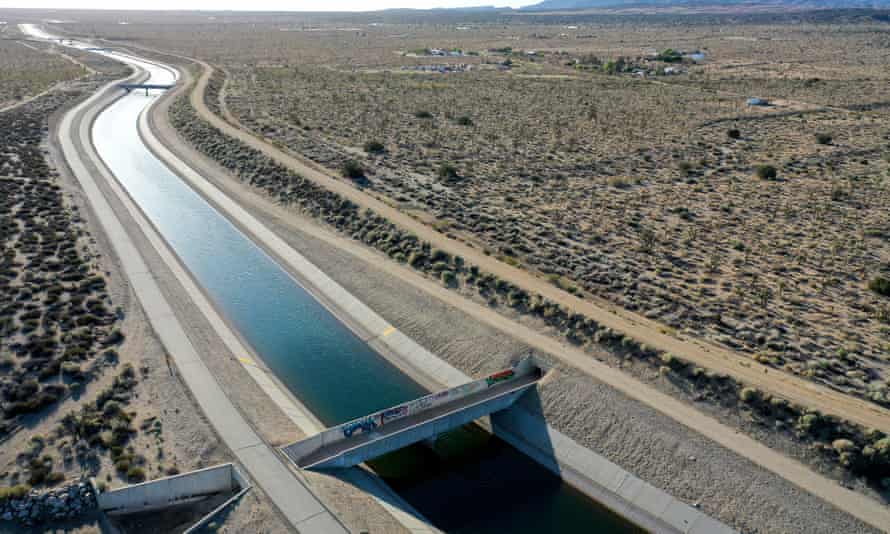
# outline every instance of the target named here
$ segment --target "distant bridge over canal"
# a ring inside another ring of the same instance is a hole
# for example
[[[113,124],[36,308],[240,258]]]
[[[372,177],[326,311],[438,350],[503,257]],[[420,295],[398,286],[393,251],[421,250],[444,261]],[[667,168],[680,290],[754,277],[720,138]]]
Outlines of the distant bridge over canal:
[[[454,429],[480,418],[508,408],[524,393],[535,386],[542,376],[540,368],[527,359],[511,368],[472,382],[401,404],[337,426],[310,437],[282,447],[282,452],[299,467],[305,469],[326,469],[350,467]]]
[[[175,86],[172,84],[140,84],[122,83],[117,86],[127,91],[128,93],[134,90],[144,89],[147,97],[149,90],[166,90],[170,89]]]

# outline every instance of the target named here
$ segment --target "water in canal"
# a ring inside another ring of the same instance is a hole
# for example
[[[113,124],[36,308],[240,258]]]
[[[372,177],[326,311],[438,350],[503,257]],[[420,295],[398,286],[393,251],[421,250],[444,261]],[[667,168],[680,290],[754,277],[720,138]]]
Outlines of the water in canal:
[[[136,126],[138,116],[156,96],[135,92],[112,105],[98,117],[92,131],[97,151],[224,315],[286,387],[326,425],[334,425],[428,393],[368,347],[314,299],[272,259],[151,154],[139,139]],[[442,530],[455,533],[636,532],[634,528],[599,506],[499,439],[473,428],[464,428],[446,437],[434,449],[418,446],[389,455],[372,465],[404,499]],[[171,83],[174,79],[172,72],[145,63],[152,76],[151,83]]]

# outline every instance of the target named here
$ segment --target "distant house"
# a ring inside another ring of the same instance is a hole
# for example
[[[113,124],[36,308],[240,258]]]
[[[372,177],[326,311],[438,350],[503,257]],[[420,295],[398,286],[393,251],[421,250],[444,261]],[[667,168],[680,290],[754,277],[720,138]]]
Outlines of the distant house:
[[[765,106],[769,105],[769,104],[768,100],[761,98],[749,98],[746,102],[748,106]]]
[[[665,67],[663,71],[665,75],[672,75],[681,74],[682,70],[678,68],[674,67]]]

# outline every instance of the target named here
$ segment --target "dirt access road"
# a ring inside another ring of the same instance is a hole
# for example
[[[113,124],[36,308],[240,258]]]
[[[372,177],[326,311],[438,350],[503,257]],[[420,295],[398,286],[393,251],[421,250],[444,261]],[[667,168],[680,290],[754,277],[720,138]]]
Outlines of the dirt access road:
[[[231,124],[211,111],[204,102],[204,93],[214,68],[203,62],[199,62],[204,69],[190,96],[191,103],[201,117],[225,133],[241,141],[301,175],[365,208],[369,209],[438,248],[462,257],[486,271],[509,281],[529,291],[537,293],[571,310],[595,320],[601,324],[628,335],[643,343],[675,355],[707,369],[732,376],[744,384],[754,386],[789,401],[850,420],[870,428],[876,428],[890,435],[890,411],[874,404],[830,389],[826,387],[765,366],[742,354],[696,339],[666,335],[664,325],[597,299],[581,300],[529,272],[511,266],[446,236],[388,204],[334,177],[335,173],[280,149],[252,133]]]

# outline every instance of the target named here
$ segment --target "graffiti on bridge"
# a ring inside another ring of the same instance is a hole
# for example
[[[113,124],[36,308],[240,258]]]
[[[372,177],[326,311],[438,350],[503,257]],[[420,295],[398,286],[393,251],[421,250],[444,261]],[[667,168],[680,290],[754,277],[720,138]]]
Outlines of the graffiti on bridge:
[[[491,375],[486,378],[486,384],[490,387],[495,384],[501,382],[511,379],[515,374],[512,369],[508,369]]]
[[[345,437],[352,437],[358,430],[366,434],[371,432],[382,424],[379,415],[372,415],[372,416],[345,424],[342,428],[342,431]]]
[[[407,416],[409,412],[407,405],[401,405],[384,411],[382,414],[382,423],[385,424],[390,421],[402,418]]]
[[[343,436],[349,438],[358,433],[368,434],[392,421],[425,411],[431,408],[472,394],[494,385],[514,378],[516,374],[512,368],[492,374],[485,378],[464,384],[451,389],[423,397],[346,424],[340,426]]]

